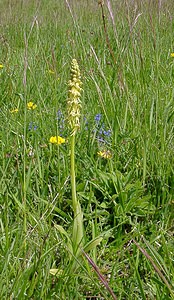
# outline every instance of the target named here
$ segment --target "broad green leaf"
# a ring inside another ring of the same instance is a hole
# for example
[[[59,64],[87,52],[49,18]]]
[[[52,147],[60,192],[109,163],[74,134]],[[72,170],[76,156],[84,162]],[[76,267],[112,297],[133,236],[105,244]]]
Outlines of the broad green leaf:
[[[62,275],[63,274],[63,270],[62,269],[58,270],[60,269],[50,269],[49,274],[50,272],[50,274],[55,276],[56,275]]]
[[[86,252],[87,252],[94,249],[97,245],[99,245],[103,238],[104,237],[98,236],[100,237],[97,237],[89,242],[89,243],[86,244],[83,250]]]

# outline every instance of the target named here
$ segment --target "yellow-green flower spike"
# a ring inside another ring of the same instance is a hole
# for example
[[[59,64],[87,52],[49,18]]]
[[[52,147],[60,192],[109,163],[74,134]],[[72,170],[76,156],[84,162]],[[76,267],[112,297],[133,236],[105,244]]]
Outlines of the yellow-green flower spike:
[[[81,103],[80,99],[81,93],[82,87],[81,89],[82,83],[80,79],[81,78],[80,73],[79,66],[76,59],[73,59],[71,65],[71,78],[68,83],[69,90],[68,91],[68,104],[67,102],[68,110],[68,120],[69,126],[72,131],[72,133],[70,134],[74,135],[79,128],[80,126],[80,117]]]

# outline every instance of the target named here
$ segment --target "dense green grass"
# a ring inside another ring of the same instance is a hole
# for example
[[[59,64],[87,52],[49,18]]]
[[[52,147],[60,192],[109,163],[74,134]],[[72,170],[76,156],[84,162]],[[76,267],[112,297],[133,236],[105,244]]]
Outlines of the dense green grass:
[[[83,86],[81,128],[76,137],[76,167],[77,195],[83,210],[86,243],[97,237],[102,237],[101,243],[88,253],[108,281],[117,299],[157,299],[161,300],[174,299],[173,231],[174,179],[174,91],[173,83],[174,73],[174,59],[170,54],[174,52],[173,37],[173,1],[122,1],[116,0],[104,1],[103,10],[105,14],[104,23],[102,17],[102,7],[95,1],[65,1],[61,0],[37,1],[14,1],[0,0],[0,65],[0,93],[1,97],[0,118],[1,131],[0,136],[1,149],[0,178],[0,226],[1,230],[0,241],[0,299],[112,299],[85,258],[79,261],[79,268],[72,272],[70,263],[66,236],[60,233],[55,225],[61,225],[71,237],[73,219],[71,193],[69,133],[66,116],[67,88],[72,57],[77,59],[81,70]],[[66,139],[66,143],[58,146],[49,143],[50,136],[61,135]],[[107,159],[100,157],[96,152],[109,150],[113,156]],[[27,110],[27,104],[30,100],[38,106],[33,110]],[[50,273],[51,268],[58,270],[56,275]],[[18,107],[18,112],[10,112]]]

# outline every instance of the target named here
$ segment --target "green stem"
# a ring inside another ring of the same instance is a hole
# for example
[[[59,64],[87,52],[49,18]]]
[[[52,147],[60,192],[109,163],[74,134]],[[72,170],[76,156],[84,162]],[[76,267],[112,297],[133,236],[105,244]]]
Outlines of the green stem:
[[[23,194],[23,198],[22,200],[23,204],[24,222],[23,226],[24,236],[24,251],[26,255],[27,243],[26,244],[27,225],[27,215],[26,210],[27,212],[26,193],[26,137],[27,111],[26,104],[27,106],[27,78],[28,60],[28,40],[25,32],[24,37],[25,46],[24,59],[24,72],[23,76],[24,94],[25,105],[24,118],[24,127],[23,146],[24,147],[23,154]]]
[[[73,243],[74,253],[77,255],[79,252],[79,247],[82,242],[83,236],[83,216],[80,204],[78,200],[77,199],[76,190],[76,186],[75,167],[75,134],[71,136],[71,178],[72,198],[72,203],[74,215],[73,234]]]
[[[24,130],[23,145],[24,149],[23,154],[23,193],[22,197],[23,211],[23,215],[24,221],[23,225],[24,237],[24,252],[26,255],[26,246],[27,248],[26,242],[27,224],[27,217],[26,212],[27,208],[26,201],[26,108],[25,106],[24,126]]]
[[[77,205],[76,188],[75,170],[75,135],[72,135],[71,138],[71,180],[72,196],[72,203],[74,212],[75,212]]]

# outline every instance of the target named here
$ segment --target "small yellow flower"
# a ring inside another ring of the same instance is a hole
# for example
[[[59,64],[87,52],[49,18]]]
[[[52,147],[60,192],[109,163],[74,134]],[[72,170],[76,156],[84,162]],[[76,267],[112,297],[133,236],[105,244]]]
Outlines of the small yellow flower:
[[[50,141],[50,143],[59,145],[65,143],[65,139],[59,136],[52,136],[49,141]]]
[[[4,68],[3,64],[0,64],[0,69]]]
[[[53,70],[49,69],[48,72],[50,74],[55,74],[55,72]]]
[[[174,53],[171,53],[171,57],[174,57]]]
[[[35,108],[38,106],[31,101],[27,103],[27,107],[30,111],[31,110],[37,109]]]
[[[32,107],[33,110],[38,107],[37,106],[35,103]]]
[[[16,113],[20,110],[17,108],[10,110],[10,113]]]
[[[105,151],[101,151],[97,152],[98,155],[103,158],[108,159],[112,157],[112,155],[110,151],[111,150],[103,150]]]

